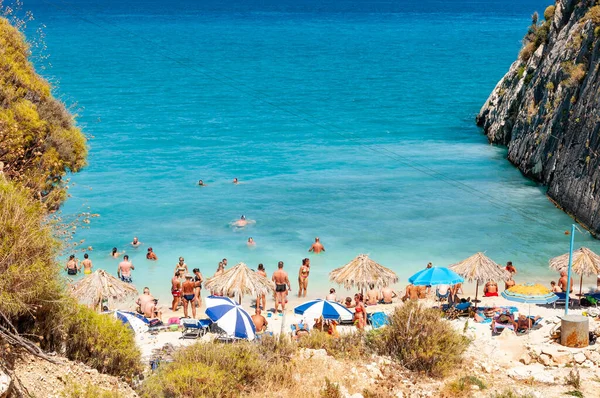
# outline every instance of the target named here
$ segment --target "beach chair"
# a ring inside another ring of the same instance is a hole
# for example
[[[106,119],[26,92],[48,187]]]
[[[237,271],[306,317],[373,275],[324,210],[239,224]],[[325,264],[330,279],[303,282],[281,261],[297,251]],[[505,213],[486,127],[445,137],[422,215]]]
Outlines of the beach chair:
[[[185,318],[181,320],[183,329],[181,339],[195,339],[204,336],[209,331],[211,326],[213,322],[209,319],[202,319],[198,320],[194,319]]]
[[[502,313],[493,319],[492,324],[492,333],[499,334],[505,329],[509,329],[515,332],[514,319],[514,315],[511,313]]]
[[[371,325],[374,329],[376,329],[385,325],[388,325],[389,322],[388,317],[384,312],[373,312],[375,313],[367,314],[367,323]]]
[[[451,320],[456,319],[460,317],[467,316],[471,316],[472,308],[473,304],[469,301],[449,305],[445,311],[446,318]]]
[[[553,303],[553,308],[556,308],[556,305],[565,305],[566,303],[566,297],[567,293],[565,292],[560,292],[562,293],[557,292],[553,293],[560,298]],[[569,301],[569,307],[572,307],[573,305],[574,300],[570,298]]]

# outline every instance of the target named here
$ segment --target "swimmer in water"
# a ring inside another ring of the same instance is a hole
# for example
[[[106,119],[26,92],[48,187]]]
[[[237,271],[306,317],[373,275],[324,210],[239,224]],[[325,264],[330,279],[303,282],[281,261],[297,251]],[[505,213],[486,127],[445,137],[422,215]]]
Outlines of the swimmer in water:
[[[234,178],[233,180],[233,184],[238,184],[239,183],[238,178]]]
[[[319,237],[317,237],[316,236],[315,241],[311,246],[309,250],[309,252],[313,252],[316,254],[320,253],[322,250],[324,253],[325,249],[323,245],[320,241]]]
[[[118,252],[117,248],[115,247],[114,246],[111,252],[111,256],[114,258],[117,258],[121,256],[121,255],[126,252]]]
[[[134,237],[132,243],[131,241],[131,246],[135,247],[139,247],[142,243],[139,241],[137,237]]]
[[[248,222],[246,219],[247,218],[243,215],[242,215],[239,220],[237,220],[234,224],[234,226],[241,228],[247,226]]]
[[[247,242],[247,245],[250,246],[255,246],[256,244],[253,239],[254,238],[250,237]]]
[[[203,181],[204,180],[199,180],[198,183],[199,186],[206,186]]]

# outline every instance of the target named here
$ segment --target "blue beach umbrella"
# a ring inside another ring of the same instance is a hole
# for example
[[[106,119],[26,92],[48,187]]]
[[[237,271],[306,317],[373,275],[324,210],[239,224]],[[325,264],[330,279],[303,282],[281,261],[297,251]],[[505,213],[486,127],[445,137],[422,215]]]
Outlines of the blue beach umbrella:
[[[345,307],[337,302],[320,299],[311,300],[294,308],[294,313],[300,315],[307,317],[311,317],[318,318],[322,316],[325,319],[347,321],[351,321],[354,314]]]
[[[206,299],[207,310],[206,308],[206,315],[222,329],[228,336],[252,340],[255,338],[255,326],[249,314],[241,306],[237,305],[234,301],[227,297],[213,296],[209,296]]]
[[[442,267],[434,267],[430,268],[427,268],[418,272],[410,277],[409,282],[416,286],[430,286],[444,284],[453,285],[464,282],[464,278],[455,272],[448,268]]]

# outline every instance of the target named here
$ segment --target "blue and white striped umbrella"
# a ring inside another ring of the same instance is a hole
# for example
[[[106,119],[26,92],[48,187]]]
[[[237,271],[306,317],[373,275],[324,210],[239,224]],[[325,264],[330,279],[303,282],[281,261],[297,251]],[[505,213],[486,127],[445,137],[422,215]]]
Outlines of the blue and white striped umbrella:
[[[302,316],[317,318],[323,316],[324,319],[347,321],[351,321],[353,317],[353,313],[339,303],[332,301],[328,301],[320,299],[312,300],[298,306],[294,310],[295,314],[304,315]]]
[[[431,268],[427,268],[420,271],[410,277],[409,282],[416,286],[431,286],[443,284],[452,285],[464,282],[464,278],[449,268],[441,267],[433,267]]]
[[[207,310],[206,308],[206,315],[214,322],[230,337],[234,337],[252,340],[255,338],[255,326],[248,312],[238,305],[231,299],[227,297],[213,296],[209,296],[206,299]]]

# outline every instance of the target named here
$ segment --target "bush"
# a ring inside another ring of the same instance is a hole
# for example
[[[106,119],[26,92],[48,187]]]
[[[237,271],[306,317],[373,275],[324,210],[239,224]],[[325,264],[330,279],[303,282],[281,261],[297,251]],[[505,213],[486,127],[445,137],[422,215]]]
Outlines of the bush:
[[[450,398],[451,397],[460,397],[471,396],[472,386],[477,386],[481,390],[486,389],[487,385],[480,379],[474,376],[465,376],[447,383],[444,387],[442,391],[442,396]]]
[[[502,392],[491,395],[490,398],[533,398],[535,397],[531,394],[524,394],[518,393],[513,390],[509,390],[507,389]]]
[[[580,374],[578,370],[579,369],[571,369],[567,377],[565,377],[565,384],[569,386],[571,386],[578,390],[581,388],[581,381]]]
[[[131,377],[141,372],[141,353],[135,342],[134,333],[120,321],[109,315],[99,314],[84,306],[78,304],[68,320],[67,335],[65,344],[66,348],[66,355],[69,359],[83,362],[101,372],[119,376]]]
[[[591,20],[594,25],[600,25],[600,6],[596,4],[596,6],[590,8],[583,18],[584,22],[586,20]]]
[[[553,5],[551,5],[547,7],[544,12],[544,19],[547,21],[549,21],[553,19],[555,12],[555,6]]]
[[[149,377],[139,390],[139,394],[143,397],[237,397],[244,393],[248,393],[259,390],[264,391],[268,386],[276,383],[281,387],[291,386],[294,382],[292,377],[293,363],[286,357],[280,354],[288,352],[288,344],[278,339],[273,339],[266,345],[243,342],[232,344],[210,343],[199,343],[182,349],[175,354],[174,362],[160,367],[156,373]],[[274,352],[267,354],[269,347],[275,347]]]
[[[566,76],[566,78],[561,83],[567,87],[574,87],[581,83],[585,77],[587,73],[584,64],[574,64],[570,62],[563,62],[561,65]]]
[[[62,392],[60,396],[64,398],[123,398],[123,395],[116,391],[109,391],[98,387],[90,383],[83,385],[77,382],[68,382],[66,388]]]
[[[522,61],[527,62],[531,57],[534,53],[537,47],[536,46],[534,42],[527,42],[522,49],[519,54],[519,57]],[[522,72],[521,74],[519,77],[522,77]]]
[[[336,358],[345,359],[360,359],[366,357],[368,352],[363,335],[359,333],[354,333],[333,337],[326,332],[316,330],[312,330],[309,334],[301,337],[298,343],[300,347],[312,349],[324,349],[330,355]]]
[[[459,365],[463,354],[469,344],[469,340],[454,330],[449,322],[443,320],[439,310],[424,307],[416,302],[410,302],[395,309],[389,319],[390,323],[388,327],[382,329],[370,342],[380,354],[394,357],[407,368],[411,370],[423,372],[428,375],[436,377],[443,376]]]
[[[323,398],[342,398],[343,396],[340,390],[339,384],[331,382],[327,377],[325,380],[325,385],[321,391],[320,396]]]

